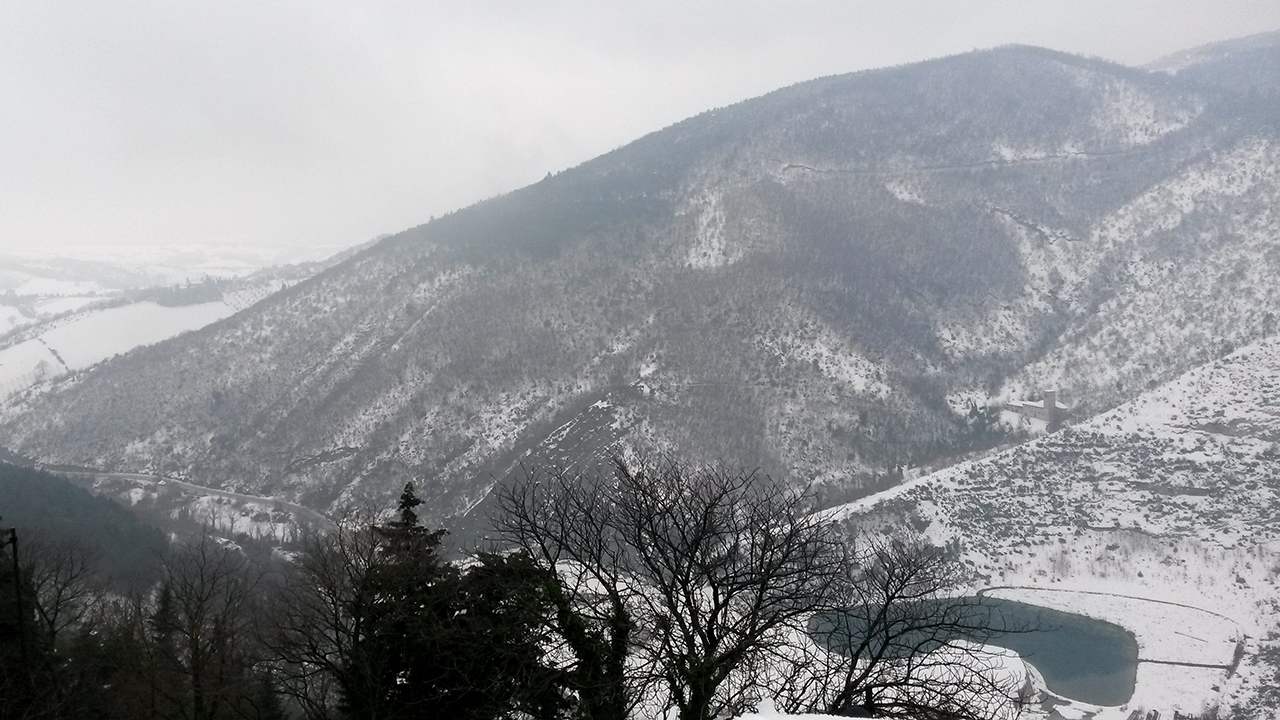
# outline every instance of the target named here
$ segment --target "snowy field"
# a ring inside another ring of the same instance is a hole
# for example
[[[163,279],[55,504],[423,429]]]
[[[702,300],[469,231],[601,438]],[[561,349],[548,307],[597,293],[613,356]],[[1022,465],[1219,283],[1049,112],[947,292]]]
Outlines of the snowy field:
[[[190,330],[198,329],[234,313],[236,308],[222,301],[168,308],[149,301],[105,310],[70,319],[36,337],[0,350],[0,397],[6,396],[42,381],[87,368],[95,363],[140,346],[153,344]]]
[[[1139,660],[1135,693],[1128,703],[1116,708],[1102,708],[1074,703],[1070,706],[1101,720],[1124,719],[1134,708],[1160,708],[1177,707],[1185,712],[1202,707],[1205,698],[1223,685],[1238,642],[1243,639],[1242,629],[1234,620],[1205,609],[1153,598],[1127,596],[1111,592],[1028,587],[995,589],[988,595],[1085,616],[1118,624],[1133,632],[1139,645]],[[1216,667],[1191,667],[1192,663]]]
[[[217,278],[227,303],[239,310],[286,286],[297,282],[317,270],[311,263],[320,263],[347,249],[339,246],[317,246],[274,248],[228,245],[224,246],[144,246],[35,248],[28,252],[9,250],[0,256],[0,335],[23,327],[38,333],[38,324],[64,321],[68,314],[90,309],[91,305],[117,303],[136,291],[180,287]]]

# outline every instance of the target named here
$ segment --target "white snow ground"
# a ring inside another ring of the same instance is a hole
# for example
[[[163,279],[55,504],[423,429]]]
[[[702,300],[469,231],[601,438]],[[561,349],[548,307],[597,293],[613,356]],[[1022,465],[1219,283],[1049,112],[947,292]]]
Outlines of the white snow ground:
[[[95,363],[140,346],[152,344],[204,326],[234,313],[236,309],[223,300],[201,304],[173,307],[162,306],[152,302],[141,302],[71,318],[36,337],[0,350],[0,397],[5,397],[37,383],[89,367]]]

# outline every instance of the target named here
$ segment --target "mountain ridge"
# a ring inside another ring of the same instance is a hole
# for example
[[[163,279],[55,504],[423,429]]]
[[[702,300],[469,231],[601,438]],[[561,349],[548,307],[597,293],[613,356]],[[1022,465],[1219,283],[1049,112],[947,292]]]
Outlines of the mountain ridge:
[[[1135,279],[1114,272],[1138,253],[1199,237],[1181,221],[1238,216],[1258,226],[1250,242],[1263,248],[1271,219],[1252,202],[1275,191],[1275,177],[1258,175],[1253,196],[1205,190],[1193,199],[1215,210],[1185,213],[1156,234],[1127,230],[1142,219],[1169,216],[1159,185],[1206,162],[1229,177],[1239,159],[1222,149],[1255,141],[1270,158],[1276,135],[1260,111],[1242,112],[1233,95],[1176,78],[1043,50],[1002,48],[896,68],[810,80],[736,105],[706,112],[512,193],[496,197],[392,236],[266,301],[194,334],[134,353],[6,403],[0,427],[14,449],[45,461],[186,475],[202,484],[283,496],[322,509],[384,496],[406,479],[422,480],[435,520],[467,513],[522,458],[555,454],[546,443],[570,411],[608,399],[614,424],[628,430],[583,457],[621,449],[760,465],[763,471],[820,492],[832,502],[890,482],[905,467],[1009,439],[1017,432],[993,421],[990,410],[1010,395],[1031,393],[1053,370],[1025,370],[1056,351],[1108,298],[1133,296]],[[1094,408],[1121,400],[1136,389],[1099,388],[1086,372],[1061,375]],[[1238,341],[1262,333],[1262,315],[1239,327]],[[1132,369],[1130,383],[1152,382],[1161,371]]]
[[[1274,97],[1280,90],[1280,30],[1210,44],[1173,54],[1149,64],[1145,68],[1175,75],[1180,79],[1244,94],[1256,100],[1259,95]]]

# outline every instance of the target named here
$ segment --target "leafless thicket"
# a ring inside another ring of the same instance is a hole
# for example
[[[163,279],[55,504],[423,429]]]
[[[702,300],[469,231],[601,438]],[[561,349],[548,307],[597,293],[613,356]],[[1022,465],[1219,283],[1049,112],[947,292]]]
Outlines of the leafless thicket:
[[[846,544],[822,517],[806,512],[806,498],[760,475],[668,463],[632,465],[618,459],[612,477],[591,478],[565,473],[532,474],[501,489],[495,524],[504,538],[560,573],[563,593],[558,621],[574,658],[596,672],[597,703],[610,711],[591,716],[619,718],[638,706],[648,712],[674,706],[683,720],[702,720],[751,708],[763,697],[775,697],[783,709],[849,713],[867,710],[894,716],[984,718],[1005,711],[1018,688],[999,672],[998,660],[965,636],[979,640],[992,636],[989,609],[980,602],[953,597],[954,581],[945,555],[917,545],[860,538]]]
[[[951,559],[941,550],[916,543],[863,536],[839,563],[841,575],[833,593],[811,618],[806,636],[773,664],[778,706],[791,712],[872,713],[880,717],[929,718],[964,720],[1010,717],[1018,713],[1025,688],[1023,678],[1008,669],[1004,652],[985,644],[1005,633],[1029,631],[1031,626],[1015,626],[1001,616],[990,601],[958,594],[961,586]]]
[[[150,619],[152,640],[161,679],[160,692],[181,717],[202,720],[250,713],[255,701],[251,672],[265,659],[257,643],[261,613],[261,571],[252,567],[237,548],[225,546],[207,533],[179,548],[166,558],[156,603]]]
[[[277,661],[281,689],[302,706],[308,717],[322,718],[335,715],[343,691],[357,691],[360,679],[380,675],[376,666],[386,660],[364,653],[361,639],[368,630],[363,624],[371,616],[374,599],[370,575],[378,562],[379,544],[373,514],[343,517],[334,533],[307,535],[294,573],[290,573],[272,605],[266,641]]]

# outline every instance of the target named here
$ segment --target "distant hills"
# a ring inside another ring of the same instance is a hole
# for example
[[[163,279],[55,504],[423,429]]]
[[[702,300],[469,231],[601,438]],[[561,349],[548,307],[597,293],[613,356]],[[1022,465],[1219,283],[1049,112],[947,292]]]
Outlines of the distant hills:
[[[291,253],[263,251],[253,248],[128,248],[104,251],[105,259],[35,258],[0,255],[0,400],[35,385],[62,377],[139,346],[158,342],[229,316],[279,290],[308,277],[356,252],[354,248],[320,260],[263,265]],[[293,251],[294,259],[315,251]]]
[[[1280,92],[1280,30],[1208,45],[1173,54],[1148,65],[1147,69],[1172,73],[1182,79],[1230,89],[1238,92],[1271,95]]]
[[[11,449],[44,462],[184,475],[201,484],[293,499],[320,509],[384,499],[407,479],[419,481],[433,521],[463,516],[479,506],[494,482],[525,464],[593,465],[609,453],[640,451],[754,467],[813,491],[826,506],[896,482],[906,470],[1021,438],[1022,429],[997,421],[999,404],[1056,386],[1083,417],[1115,406],[1160,382],[1274,332],[1280,305],[1280,139],[1276,96],[1221,80],[1263,70],[1274,42],[1260,50],[1200,53],[1170,72],[1141,70],[1035,48],[1009,47],[803,83],[686,120],[535,184],[402,232],[202,330],[137,350],[8,400],[0,417],[0,436]]]

